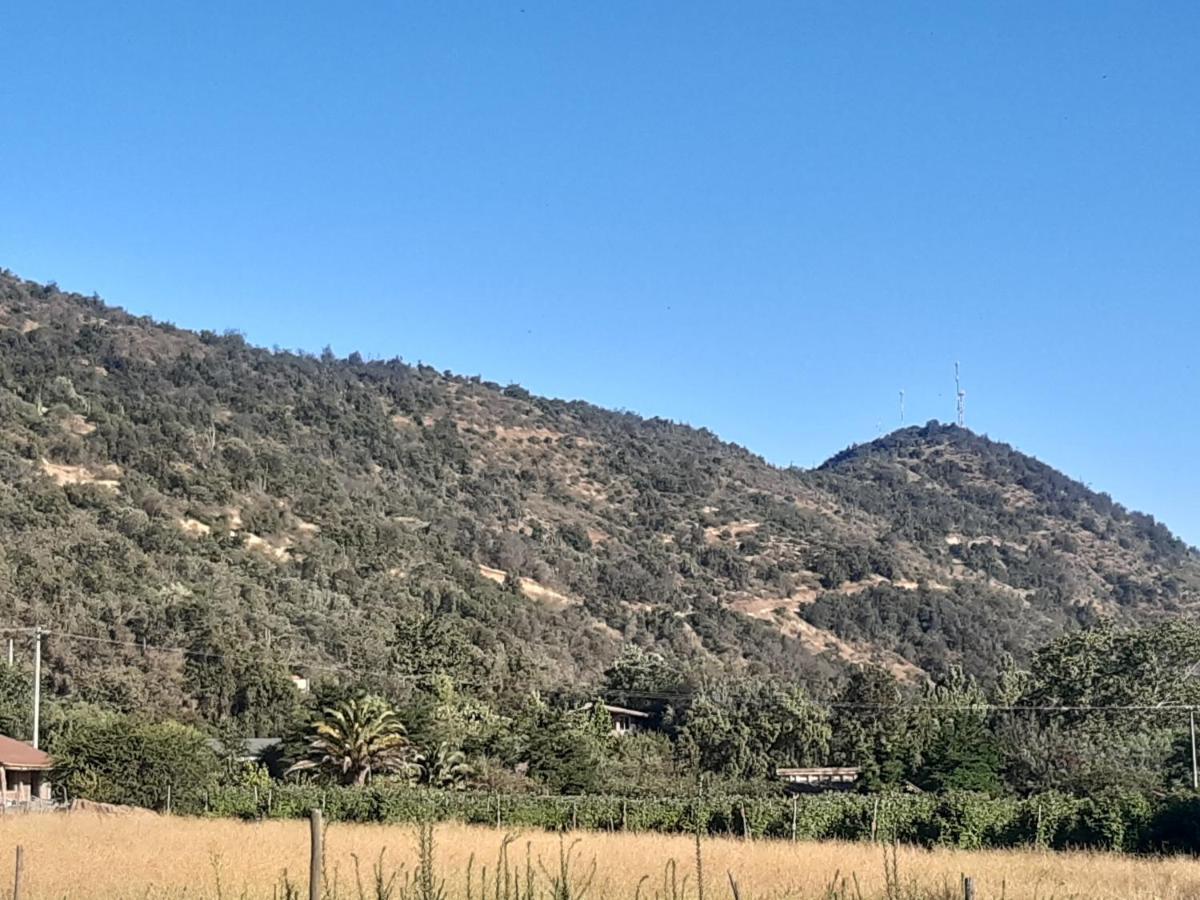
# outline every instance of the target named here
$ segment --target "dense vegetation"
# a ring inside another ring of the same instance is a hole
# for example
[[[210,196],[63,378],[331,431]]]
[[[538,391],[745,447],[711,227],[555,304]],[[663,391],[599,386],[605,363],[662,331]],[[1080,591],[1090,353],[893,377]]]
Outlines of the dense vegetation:
[[[162,807],[171,793],[178,808],[242,804],[253,792],[257,811],[270,792],[307,784],[316,790],[373,785],[402,799],[416,788],[531,796],[558,795],[620,796],[640,800],[710,796],[782,798],[785,792],[774,771],[778,766],[851,765],[860,768],[859,793],[911,791],[927,797],[966,792],[993,798],[1076,796],[1145,812],[1150,799],[1190,788],[1189,710],[1200,704],[1200,683],[1191,674],[1200,653],[1200,627],[1172,623],[1133,631],[1100,626],[1065,636],[1038,650],[1029,669],[1008,668],[986,688],[957,670],[920,688],[909,687],[881,668],[853,669],[827,698],[815,698],[798,685],[757,678],[719,679],[661,695],[620,687],[663,672],[663,659],[628,649],[606,675],[600,693],[623,692],[651,715],[652,728],[636,735],[614,736],[604,707],[552,701],[532,692],[514,706],[472,698],[446,677],[400,701],[363,693],[363,688],[329,683],[291,708],[282,743],[258,761],[241,763],[237,731],[224,729],[217,751],[195,727],[102,711],[74,700],[58,701],[48,710],[48,743],[57,764],[56,782],[68,795]],[[20,725],[28,673],[0,667],[1,716]]]
[[[752,795],[776,804],[775,766],[831,763],[861,766],[861,788],[1004,797],[1120,795],[1138,798],[1172,792],[1189,781],[1180,708],[1196,703],[1200,632],[1186,623],[1200,578],[1198,557],[1161,526],[1000,443],[936,422],[843,452],[815,471],[780,470],[700,429],[554,400],[417,365],[253,349],[236,334],[190,333],[0,274],[0,610],[24,658],[30,625],[46,625],[47,738],[58,759],[60,784],[74,795],[162,806],[169,785],[179,806],[198,805],[231,777],[237,797],[298,790],[295,779],[369,789],[626,796]],[[25,664],[0,671],[0,730],[22,737],[28,730],[29,677]],[[654,732],[617,741],[609,734],[601,697],[649,712]],[[240,738],[258,734],[287,738],[265,769],[239,767],[231,758]],[[222,761],[204,740],[216,735],[229,750]],[[291,676],[311,679],[312,694],[297,691]]]
[[[1058,633],[1107,617],[1136,622],[1188,609],[1200,571],[1195,554],[1148,517],[1132,513],[1003,444],[932,422],[844,452],[816,471],[781,470],[701,429],[555,400],[418,365],[255,349],[233,333],[189,333],[0,272],[0,618],[17,627],[42,623],[58,633],[47,641],[47,667],[54,691],[119,711],[150,710],[213,725],[236,720],[247,730],[270,734],[283,723],[270,709],[288,703],[290,673],[311,677],[333,668],[398,694],[447,672],[476,697],[516,699],[532,688],[579,691],[594,683],[627,643],[659,653],[692,678],[722,674],[796,677],[818,690],[850,662],[871,660],[911,678],[959,668],[983,678]]]

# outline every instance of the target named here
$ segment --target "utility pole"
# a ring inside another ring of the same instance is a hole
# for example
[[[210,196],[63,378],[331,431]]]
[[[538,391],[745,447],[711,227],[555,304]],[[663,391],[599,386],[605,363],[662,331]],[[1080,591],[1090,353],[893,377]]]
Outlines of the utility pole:
[[[960,378],[960,364],[956,361],[955,366],[956,402],[956,421],[959,428],[965,427],[965,403],[966,391],[962,389]]]
[[[41,688],[41,660],[42,638],[42,629],[39,624],[35,629],[33,706],[32,747],[39,748],[40,714]]]

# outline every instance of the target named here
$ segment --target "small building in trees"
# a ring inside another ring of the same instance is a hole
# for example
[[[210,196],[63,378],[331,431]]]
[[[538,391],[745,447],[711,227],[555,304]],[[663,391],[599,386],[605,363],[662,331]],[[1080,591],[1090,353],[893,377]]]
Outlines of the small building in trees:
[[[282,746],[282,739],[278,737],[249,737],[233,743],[229,746],[219,739],[211,739],[206,742],[207,746],[219,757],[223,757],[239,763],[262,763],[274,753],[278,752]]]
[[[622,736],[650,729],[652,717],[649,713],[609,704],[601,704],[602,708],[610,717],[612,724],[612,734],[616,736]],[[595,707],[590,703],[582,708],[589,712]]]
[[[857,782],[861,771],[855,767],[800,767],[798,768],[776,768],[776,776],[786,783],[791,791],[798,792],[817,792],[835,790],[847,790]]]
[[[53,764],[49,755],[27,743],[0,734],[0,804],[7,805],[51,800],[51,783],[50,774]]]

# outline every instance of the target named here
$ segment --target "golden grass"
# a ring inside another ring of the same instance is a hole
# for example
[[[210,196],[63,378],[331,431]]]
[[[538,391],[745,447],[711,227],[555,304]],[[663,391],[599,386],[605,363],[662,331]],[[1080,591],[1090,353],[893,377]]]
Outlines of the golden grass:
[[[57,900],[61,898],[271,898],[285,868],[305,891],[308,844],[307,822],[251,822],[160,817],[150,813],[119,816],[77,813],[9,816],[0,820],[0,897],[8,896],[15,845],[24,846],[26,864],[23,900]],[[1106,854],[973,851],[899,849],[900,879],[930,889],[958,885],[962,872],[974,876],[979,900],[1004,896],[1007,900],[1088,898],[1181,900],[1200,897],[1200,861],[1185,858],[1145,859]],[[743,898],[822,898],[836,873],[857,875],[864,898],[882,897],[885,889],[882,848],[866,844],[755,842],[714,839],[704,841],[706,900],[730,900],[727,872],[735,874]],[[674,858],[689,898],[695,898],[694,847],[688,836],[585,833],[573,835],[581,878],[595,859],[597,869],[587,899],[633,898],[643,875],[642,899],[663,895],[663,867]],[[388,865],[412,870],[416,862],[414,830],[399,826],[333,824],[327,831],[327,872],[340,897],[355,900],[353,853],[361,859],[365,880],[383,848]],[[445,824],[436,830],[438,876],[445,879],[449,900],[465,898],[465,871],[473,854],[477,889],[480,865],[494,866],[503,833],[491,829]],[[551,872],[557,868],[559,836],[535,831],[517,837],[509,856],[523,867],[528,844],[542,895],[548,894],[548,882],[538,865],[539,858]]]

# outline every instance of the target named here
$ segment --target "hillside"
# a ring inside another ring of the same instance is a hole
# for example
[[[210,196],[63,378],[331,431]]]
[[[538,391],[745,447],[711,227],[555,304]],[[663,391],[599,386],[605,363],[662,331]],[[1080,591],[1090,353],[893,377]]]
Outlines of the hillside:
[[[782,470],[702,429],[566,402],[406,363],[310,356],[251,348],[238,334],[190,333],[2,273],[0,294],[0,623],[44,626],[100,640],[53,637],[46,648],[56,689],[126,709],[249,703],[280,669],[312,674],[334,666],[388,681],[451,665],[484,693],[587,685],[627,642],[652,647],[694,669],[754,670],[821,681],[848,661],[875,660],[911,677],[956,663],[980,674],[1074,624],[1103,616],[1141,620],[1190,610],[1200,590],[1200,559],[1151,518],[1134,514],[1014,449],[958,428],[931,423],[843,452],[815,471]],[[202,667],[153,646],[181,646],[213,657]]]

